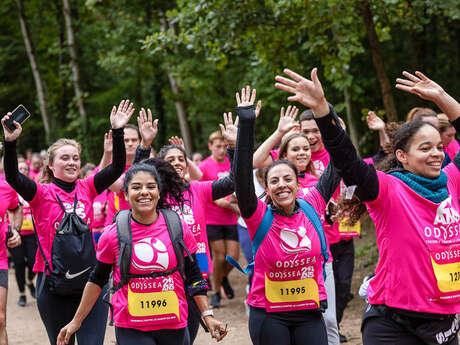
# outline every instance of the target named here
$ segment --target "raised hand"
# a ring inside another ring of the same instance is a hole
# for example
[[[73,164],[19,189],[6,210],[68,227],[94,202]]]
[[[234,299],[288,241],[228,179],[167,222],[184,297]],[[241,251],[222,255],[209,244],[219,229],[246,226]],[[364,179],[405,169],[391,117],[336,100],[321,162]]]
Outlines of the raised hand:
[[[224,125],[220,124],[219,125],[221,129],[222,134],[227,145],[233,148],[235,147],[236,143],[238,128],[238,116],[236,119],[234,123],[233,121],[231,112],[227,113],[224,113],[223,116],[224,121]]]
[[[156,136],[158,132],[158,119],[152,120],[152,113],[150,109],[147,109],[147,113],[143,107],[142,108],[137,119],[138,123],[139,130],[142,140],[142,146],[149,147],[152,143]]]
[[[237,106],[240,107],[244,107],[252,105],[254,105],[255,100],[256,96],[256,89],[253,89],[251,94],[251,89],[249,85],[245,86],[247,87],[241,89],[241,96],[237,91],[236,96]],[[259,110],[260,112],[260,107]]]
[[[277,88],[295,94],[292,96],[288,97],[288,101],[296,101],[312,109],[315,116],[319,117],[327,115],[329,112],[329,107],[326,100],[322,86],[317,76],[317,68],[314,68],[311,73],[311,80],[308,79],[288,69],[284,69],[284,73],[288,75],[291,79],[280,76],[275,77],[276,81],[275,86]]]
[[[112,130],[108,130],[110,131],[104,134],[104,152],[107,153],[111,154],[112,152],[113,147],[112,142]]]
[[[442,87],[427,77],[422,73],[416,70],[415,75],[405,71],[404,70],[402,74],[408,79],[399,78],[395,79],[397,80],[396,88],[416,95],[423,99],[432,101],[436,102],[441,95],[442,95],[444,91]]]
[[[368,116],[366,118],[367,124],[369,129],[375,131],[381,131],[385,130],[385,122],[378,116],[373,111],[369,111],[368,114]]]
[[[128,100],[122,100],[117,108],[113,106],[110,117],[110,120],[112,128],[113,129],[123,128],[128,122],[135,110],[133,107],[133,103]]]
[[[262,101],[260,99],[257,103],[255,110],[256,119],[259,116],[262,105]]]
[[[283,106],[281,109],[280,114],[280,118],[278,124],[277,130],[283,135],[287,133],[293,129],[297,127],[299,127],[299,123],[296,121],[296,117],[298,113],[298,108],[294,106],[288,106],[285,113],[284,108]]]
[[[173,136],[168,140],[171,145],[174,145],[179,146],[185,149],[185,147],[183,139],[177,136]]]
[[[12,116],[12,112],[8,112],[7,115],[4,116],[1,121],[3,129],[5,142],[6,141],[14,141],[19,137],[22,132],[22,128],[20,124],[18,122],[14,121],[13,120],[13,125],[16,127],[14,131],[11,131],[6,125],[6,121]]]

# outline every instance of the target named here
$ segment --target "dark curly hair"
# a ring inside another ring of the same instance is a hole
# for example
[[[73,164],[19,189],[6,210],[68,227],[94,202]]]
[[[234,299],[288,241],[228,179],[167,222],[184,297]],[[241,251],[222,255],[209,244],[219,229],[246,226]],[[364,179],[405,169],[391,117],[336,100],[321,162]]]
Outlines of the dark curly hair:
[[[155,158],[149,158],[133,165],[126,173],[123,187],[126,192],[129,183],[135,174],[141,171],[144,171],[152,174],[157,181],[160,191],[160,197],[158,202],[157,209],[164,208],[170,208],[174,205],[178,205],[182,208],[185,201],[183,194],[186,189],[185,183],[179,176],[173,167],[167,162],[161,159]]]

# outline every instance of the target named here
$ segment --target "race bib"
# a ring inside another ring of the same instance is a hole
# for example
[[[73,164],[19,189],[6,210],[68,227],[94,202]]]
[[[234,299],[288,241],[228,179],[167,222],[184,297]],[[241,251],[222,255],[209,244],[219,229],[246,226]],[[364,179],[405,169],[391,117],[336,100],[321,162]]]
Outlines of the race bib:
[[[34,230],[33,226],[32,221],[31,219],[23,219],[23,224],[22,222],[21,230]]]
[[[265,274],[265,292],[267,300],[272,303],[300,302],[303,301],[313,301],[316,303],[316,307],[319,307],[319,290],[316,281],[312,278],[308,278],[299,280],[283,281],[272,281]]]
[[[447,304],[460,302],[460,245],[454,245],[447,247],[435,247],[430,249],[430,257],[433,270],[437,283],[439,301]]]
[[[130,315],[137,317],[164,315],[172,314],[176,315],[177,319],[180,320],[179,307],[179,302],[178,297],[175,291],[166,291],[143,293],[137,293],[132,291],[128,284],[128,311]]]
[[[438,287],[441,292],[454,292],[460,290],[460,262],[449,263],[443,264],[437,264],[431,255],[431,260],[433,268],[437,281]]]
[[[343,218],[339,223],[339,228],[340,236],[343,237],[359,237],[360,235],[360,222],[358,221],[353,225],[348,225],[347,223],[349,219],[350,218]]]

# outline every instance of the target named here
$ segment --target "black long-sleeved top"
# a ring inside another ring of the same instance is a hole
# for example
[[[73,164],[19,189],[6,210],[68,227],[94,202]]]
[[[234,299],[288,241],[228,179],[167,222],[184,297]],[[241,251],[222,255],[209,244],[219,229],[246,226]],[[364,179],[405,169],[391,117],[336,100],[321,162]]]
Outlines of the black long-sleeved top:
[[[185,289],[195,283],[202,281],[203,279],[199,266],[198,266],[195,254],[191,254],[193,261],[187,255],[184,259],[184,268],[186,280],[184,284]],[[97,261],[96,265],[91,273],[89,278],[89,282],[95,283],[102,288],[109,280],[110,274],[113,268],[113,264],[109,264]],[[205,289],[201,289],[196,291],[193,295],[205,295],[207,294]]]
[[[126,162],[126,154],[124,142],[124,133],[122,127],[117,129],[112,129],[113,147],[113,160],[111,164],[94,175],[94,185],[98,194],[102,192],[116,181],[124,171]],[[4,163],[4,168],[6,181],[27,201],[32,201],[37,191],[37,185],[33,180],[24,175],[19,172],[16,151],[16,141],[4,141],[5,150]],[[52,182],[68,193],[72,192],[76,186],[75,182],[66,182],[56,178]]]
[[[235,177],[235,189],[242,217],[249,218],[253,215],[257,208],[258,201],[255,191],[253,179],[253,168],[252,163],[253,161],[255,113],[252,105],[247,107],[238,107],[237,112],[239,117],[239,121],[237,143],[235,155],[234,171]],[[315,187],[320,193],[324,200],[328,202],[331,197],[338,186],[340,182],[340,178],[332,164],[329,164],[327,168],[320,178]]]
[[[227,148],[227,156],[229,157],[231,169],[228,175],[220,179],[213,181],[212,186],[212,199],[217,200],[226,196],[234,192],[234,179],[233,164],[234,150],[231,148]],[[148,158],[150,157],[151,148],[144,149],[138,144],[135,155],[134,160],[134,164]]]
[[[377,199],[379,191],[379,183],[377,174],[374,166],[366,164],[359,156],[351,141],[345,131],[335,123],[334,118],[335,112],[332,106],[330,106],[330,113],[323,117],[315,119],[321,133],[323,142],[330,155],[332,162],[347,185],[357,185],[356,193],[361,201],[373,201]],[[460,153],[457,153],[453,162],[460,171]],[[458,132],[460,129],[460,117],[451,123]]]

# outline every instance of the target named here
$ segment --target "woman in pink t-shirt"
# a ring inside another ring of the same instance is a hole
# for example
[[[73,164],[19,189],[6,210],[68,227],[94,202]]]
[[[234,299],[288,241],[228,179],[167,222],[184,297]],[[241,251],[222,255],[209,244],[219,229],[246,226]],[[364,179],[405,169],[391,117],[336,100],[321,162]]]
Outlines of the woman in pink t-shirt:
[[[74,210],[78,217],[91,228],[92,204],[95,197],[111,185],[121,174],[125,165],[125,153],[123,128],[130,118],[134,111],[133,104],[128,101],[121,101],[118,109],[114,106],[110,115],[113,137],[113,162],[103,170],[82,180],[79,179],[81,160],[80,154],[81,148],[80,144],[70,139],[60,139],[50,146],[48,150],[48,163],[45,167],[44,180],[48,183],[37,183],[18,171],[16,151],[16,140],[22,132],[22,126],[14,121],[16,128],[12,133],[4,123],[12,115],[9,113],[2,118],[2,123],[5,141],[5,149],[4,164],[6,180],[23,199],[28,202],[35,222],[36,234],[42,248],[37,253],[34,268],[34,272],[38,273],[37,286],[43,289],[37,289],[37,305],[51,344],[55,344],[60,329],[71,320],[81,299],[81,294],[60,295],[58,291],[53,291],[50,281],[50,271],[53,271],[54,255],[53,249],[56,232],[64,216],[63,206],[68,213]],[[108,308],[100,298],[90,316],[77,334],[78,342],[82,344],[99,345],[103,343],[107,318]],[[60,264],[69,265],[65,274],[61,274],[62,280],[70,280],[89,274],[91,266],[82,271],[71,271],[69,266],[78,261],[80,257],[73,258],[65,262],[60,256]],[[45,272],[45,259],[50,265]],[[69,343],[74,344],[74,336]],[[87,251],[91,253],[91,248]]]
[[[284,345],[299,344],[306,341],[313,344],[328,344],[327,335],[322,313],[327,307],[327,297],[324,284],[323,268],[324,258],[321,253],[320,237],[312,223],[302,211],[296,199],[300,187],[296,166],[287,160],[279,160],[269,166],[265,174],[266,191],[269,203],[262,202],[255,195],[252,172],[255,113],[254,108],[255,91],[247,87],[237,96],[239,121],[237,146],[235,156],[235,189],[242,216],[246,223],[251,241],[255,240],[256,234],[268,208],[274,213],[273,221],[254,258],[254,275],[247,302],[250,307],[249,330],[253,344],[260,345],[280,344]],[[339,184],[340,178],[334,174],[332,169],[329,165],[318,183],[303,197],[313,208],[319,218],[323,217],[326,204]]]
[[[192,232],[198,245],[198,252],[195,254],[202,274],[205,279],[208,279],[213,270],[211,255],[206,230],[206,205],[210,202],[227,196],[233,193],[234,189],[232,169],[227,176],[215,181],[193,181],[187,182],[185,179],[189,170],[190,164],[185,151],[182,145],[168,145],[161,148],[157,157],[169,163],[175,170],[181,179],[184,185],[183,197],[185,201],[182,206],[173,203],[172,210],[180,214]],[[138,146],[134,162],[142,161],[149,164],[154,160],[146,158],[150,157],[151,145],[154,137],[145,135],[144,123],[140,127],[143,146]],[[222,132],[228,146],[227,152],[231,162],[233,159],[233,149],[235,145],[237,128],[233,123],[231,117],[225,118],[225,126],[222,127]],[[190,338],[190,343],[193,344],[199,327],[199,317],[189,312],[189,318],[188,327]],[[218,260],[225,260],[224,256]]]
[[[74,332],[78,330],[81,324],[91,310],[103,287],[109,279],[110,273],[113,272],[114,285],[118,287],[112,298],[114,323],[116,328],[117,344],[122,345],[134,344],[141,345],[180,345],[184,343],[188,309],[186,290],[194,299],[213,338],[220,340],[226,335],[226,327],[214,318],[208,306],[206,294],[207,284],[200,272],[195,255],[197,248],[193,235],[182,220],[183,240],[189,253],[184,252],[185,260],[185,282],[177,268],[177,260],[165,220],[159,209],[171,207],[168,200],[168,192],[173,193],[179,203],[183,202],[180,191],[181,185],[179,178],[161,175],[154,165],[139,163],[132,166],[125,175],[124,186],[125,196],[131,207],[130,219],[133,249],[130,266],[128,284],[121,286],[117,286],[121,279],[120,272],[117,224],[107,226],[100,239],[97,252],[98,262],[87,283],[81,303],[72,321],[61,330],[58,341],[60,345],[66,344]]]
[[[442,141],[438,130],[432,124],[416,120],[405,124],[397,131],[393,139],[394,153],[389,162],[387,172],[378,171],[361,160],[346,133],[336,125],[338,117],[326,100],[315,68],[312,72],[311,81],[289,70],[284,70],[293,80],[278,76],[276,87],[295,94],[288,99],[312,107],[324,141],[335,165],[348,185],[357,185],[356,194],[365,204],[376,227],[377,244],[379,249],[379,262],[367,291],[369,303],[364,315],[362,328],[364,345],[403,344],[417,345],[428,344],[457,344],[458,320],[456,314],[460,312],[460,280],[458,274],[460,267],[460,154],[441,171],[444,154]],[[460,129],[460,105],[438,85],[419,72],[414,75],[404,72],[405,79],[397,79],[399,89],[416,94],[425,99],[433,101],[443,110],[455,128]]]

